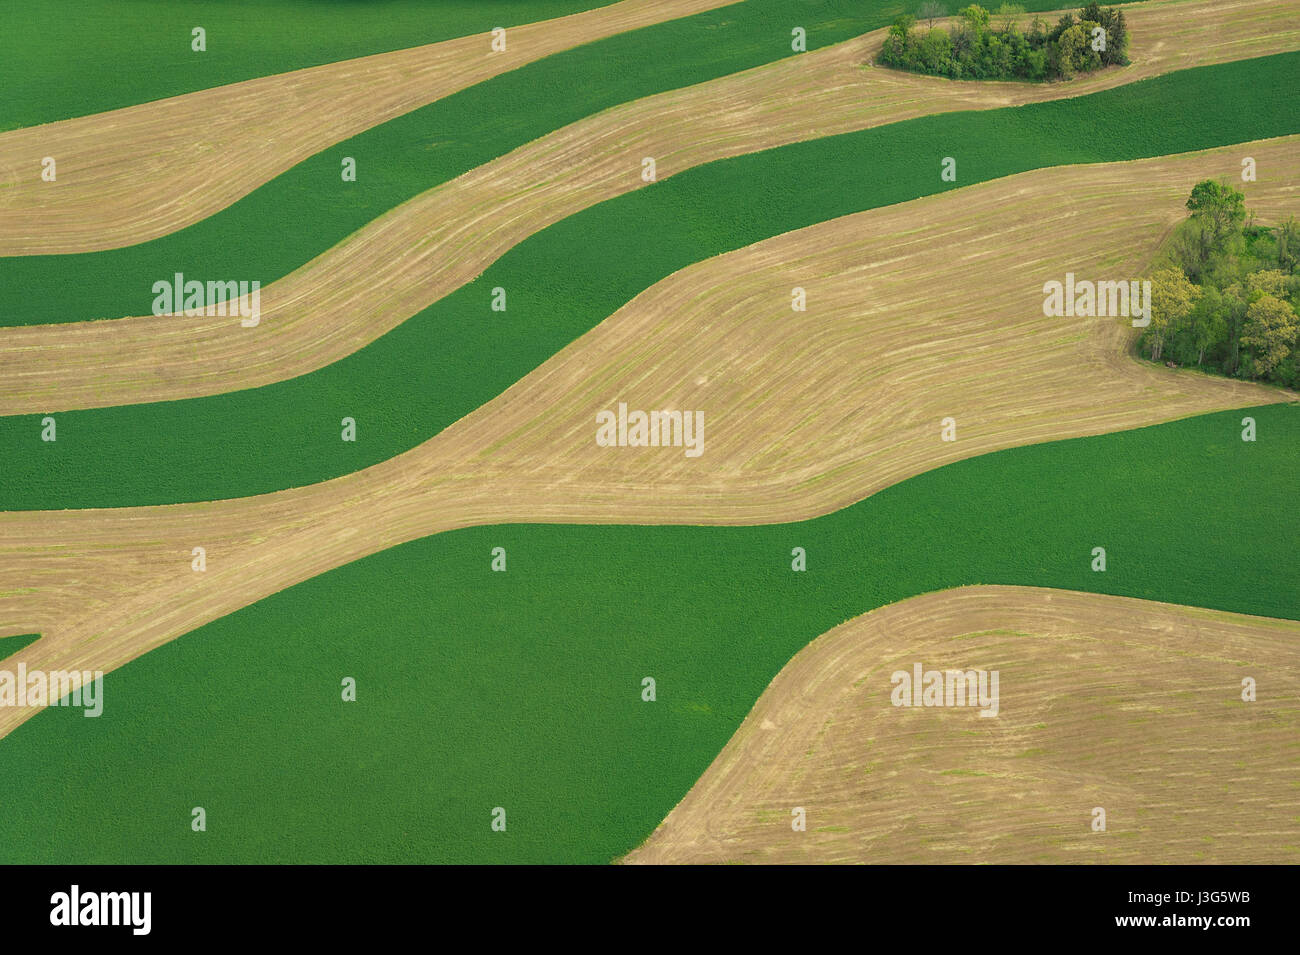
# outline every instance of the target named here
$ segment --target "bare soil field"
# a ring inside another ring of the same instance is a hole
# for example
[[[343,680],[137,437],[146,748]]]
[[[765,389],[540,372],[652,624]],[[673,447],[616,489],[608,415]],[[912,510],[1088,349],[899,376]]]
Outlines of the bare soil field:
[[[1176,221],[1193,182],[1236,169],[1245,149],[1270,173],[1247,187],[1249,203],[1265,221],[1295,206],[1300,136],[1226,149],[1104,166],[1051,168],[827,222],[697,264],[656,285],[498,397],[410,452],[337,480],[251,498],[175,506],[0,514],[0,634],[41,633],[43,638],[11,657],[32,667],[110,670],[207,622],[317,574],[398,543],[457,527],[508,522],[749,524],[803,519],[838,509],[908,477],[957,460],[1007,447],[1136,427],[1210,411],[1296,398],[1285,392],[1137,362],[1126,351],[1134,330],[1123,320],[1044,317],[1042,285],[1071,271],[1094,278],[1135,276]],[[705,422],[702,455],[688,458],[680,447],[597,448],[596,414],[621,402],[633,409],[700,410]],[[0,709],[0,736],[33,711]],[[793,286],[807,288],[808,312],[791,312]],[[206,547],[207,571],[191,571],[191,548]],[[940,441],[940,420],[956,419],[957,441]]]
[[[1135,46],[1143,29],[1165,37],[1191,28],[1171,13],[1206,7],[1194,30],[1134,57],[1134,64],[1066,84],[962,83],[863,66],[875,34],[789,60],[622,106],[557,131],[392,210],[262,292],[260,325],[242,328],[239,318],[167,315],[0,329],[0,414],[37,413],[194,397],[265,385],[314,371],[356,350],[473,278],[518,242],[545,227],[600,201],[642,187],[641,158],[654,155],[660,180],[701,163],[799,141],[956,109],[982,109],[1088,93],[1177,68],[1300,48],[1300,30],[1279,0],[1251,0],[1230,5],[1153,3],[1131,8]],[[0,236],[9,234],[0,209]]]
[[[650,838],[623,860],[630,863],[1160,863],[1295,863],[1300,852],[1300,799],[1294,771],[1300,752],[1300,623],[1116,597],[1037,588],[971,587],[923,595],[860,616],[823,635],[798,654],[775,678],[721,754]],[[985,719],[976,707],[894,706],[894,672],[913,673],[917,662],[926,670],[997,670],[998,715]],[[1242,701],[1245,677],[1256,680],[1256,702]],[[792,829],[794,807],[806,812],[806,831]],[[1105,831],[1093,831],[1094,809],[1105,810]]]
[[[175,231],[219,211],[309,156],[380,123],[492,77],[569,48],[623,32],[727,5],[737,0],[623,0],[610,6],[508,29],[505,52],[493,52],[486,33],[236,83],[99,114],[0,133],[0,256],[105,250],[137,243]],[[56,158],[58,177],[55,183],[41,181],[42,158]]]

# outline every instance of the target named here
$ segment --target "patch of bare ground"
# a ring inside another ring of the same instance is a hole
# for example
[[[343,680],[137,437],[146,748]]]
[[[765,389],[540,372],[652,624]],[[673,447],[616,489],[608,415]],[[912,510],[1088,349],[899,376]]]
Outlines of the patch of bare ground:
[[[728,5],[737,0],[623,0],[610,6],[508,29],[506,51],[492,52],[487,33],[245,81],[112,111],[0,133],[0,256],[95,251],[122,247],[165,235],[214,214],[304,159],[373,126],[546,56],[619,33]],[[57,181],[42,181],[42,159],[49,155],[57,161]]]
[[[831,630],[807,646],[775,678],[721,754],[649,839],[623,861],[631,863],[1245,863],[1295,863],[1300,852],[1300,801],[1295,772],[1300,745],[1300,623],[1111,596],[1021,587],[971,587],[928,594],[872,611]],[[977,707],[894,706],[895,672],[913,673],[917,662],[926,670],[998,670],[998,713],[986,719]],[[1256,702],[1242,699],[1245,676],[1256,680]],[[806,811],[806,831],[792,828],[794,807]],[[1105,832],[1093,830],[1095,808],[1105,810]]]
[[[1280,0],[1251,0],[1230,5],[1162,2],[1128,7],[1136,49],[1133,65],[1058,84],[962,83],[882,69],[862,69],[873,35],[714,81],[626,104],[557,131],[404,203],[262,292],[262,318],[257,328],[242,328],[238,317],[152,316],[0,329],[0,414],[37,413],[202,396],[264,385],[314,371],[355,351],[474,277],[518,242],[545,227],[598,202],[640,187],[641,158],[654,155],[660,180],[700,163],[798,141],[955,109],[980,109],[1088,93],[1173,69],[1300,47],[1300,27]],[[1143,34],[1170,38],[1157,50],[1139,46]],[[142,307],[153,295],[141,288]]]
[[[1182,204],[1193,182],[1237,170],[1243,148],[1258,159],[1261,180],[1248,186],[1250,204],[1266,219],[1294,208],[1300,136],[1240,147],[1112,165],[1047,169],[818,224],[690,267],[659,283],[492,401],[408,453],[336,480],[251,498],[171,506],[0,514],[0,633],[41,633],[43,638],[10,658],[34,668],[112,669],[220,616],[344,563],[417,537],[474,524],[533,522],[742,524],[799,520],[830,512],[922,471],[1000,448],[1126,429],[1216,410],[1291,399],[1287,392],[1136,362],[1127,351],[1134,330],[1123,320],[1044,317],[1042,284],[1074,270],[1081,278],[1135,278],[1168,229],[1186,214]],[[701,411],[705,425],[701,456],[688,458],[681,447],[597,447],[595,415],[622,402],[632,409]],[[33,711],[0,709],[0,736]],[[807,288],[808,312],[791,312],[793,286]],[[206,547],[208,571],[191,572],[191,550]],[[940,420],[955,417],[957,441],[940,441]]]

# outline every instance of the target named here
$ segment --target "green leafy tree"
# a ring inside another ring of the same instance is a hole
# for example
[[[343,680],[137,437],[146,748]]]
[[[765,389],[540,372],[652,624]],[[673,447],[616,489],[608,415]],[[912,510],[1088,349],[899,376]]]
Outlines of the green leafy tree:
[[[1277,233],[1277,260],[1280,269],[1288,273],[1294,272],[1300,257],[1300,225],[1294,216],[1291,216],[1279,226]]]
[[[1198,220],[1190,217],[1177,226],[1170,238],[1167,248],[1167,253],[1170,261],[1182,269],[1193,282],[1200,282],[1206,266],[1202,259],[1204,240],[1202,236],[1202,223]]]
[[[911,59],[914,42],[911,36],[911,30],[915,22],[910,15],[905,14],[899,16],[890,27],[879,58],[882,63],[905,69],[916,68]]]
[[[1229,239],[1238,233],[1245,218],[1244,195],[1230,186],[1225,181],[1203,180],[1195,185],[1187,201],[1186,206],[1201,226],[1200,260],[1203,268],[1208,263],[1211,255],[1224,250]]]
[[[1289,304],[1273,295],[1265,293],[1252,303],[1248,308],[1241,338],[1242,345],[1251,350],[1255,370],[1262,376],[1268,376],[1288,357],[1296,340],[1299,321],[1295,312]]]
[[[953,65],[951,39],[944,29],[934,29],[918,40],[918,48],[921,64],[925,71],[933,74],[951,76]]]
[[[1223,314],[1224,310],[1222,294],[1216,287],[1202,288],[1190,316],[1191,347],[1196,352],[1196,366],[1203,366],[1207,352],[1213,352],[1226,341],[1228,330]]]
[[[977,36],[981,34],[987,29],[990,19],[990,14],[988,10],[978,4],[971,4],[959,10],[959,15],[969,26]]]
[[[1077,72],[1097,69],[1111,62],[1126,62],[1125,58],[1110,55],[1114,45],[1110,32],[1120,16],[1113,8],[1102,8],[1094,3],[1080,11],[1082,20],[1067,12],[1049,32],[1041,18],[1035,17],[1026,33],[1019,25],[1025,13],[1023,4],[1002,3],[994,15],[983,5],[970,4],[959,9],[946,42],[938,35],[943,29],[934,25],[947,11],[943,4],[924,3],[918,9],[921,19],[929,25],[929,32],[912,30],[916,20],[901,16],[890,29],[879,59],[885,65],[958,78],[989,79],[1017,78],[1035,80],[1073,77]],[[1093,33],[1099,28],[1107,31],[1106,50],[1093,50]]]
[[[1025,56],[1025,76],[1032,80],[1041,80],[1046,78],[1048,65],[1046,53],[1040,49],[1030,49]]]
[[[1129,62],[1127,54],[1129,39],[1128,29],[1123,10],[1115,8],[1108,8],[1102,15],[1102,23],[1107,31],[1107,48],[1103,55],[1103,61],[1108,65],[1114,64],[1123,65]]]
[[[1094,30],[1101,28],[1101,23],[1082,18],[1078,26],[1084,38],[1084,44],[1079,56],[1077,67],[1078,71],[1090,71],[1098,69],[1103,65],[1101,53],[1093,48]]]
[[[1064,79],[1071,79],[1084,64],[1084,53],[1087,43],[1087,38],[1080,24],[1073,24],[1062,32],[1056,43],[1057,56],[1056,63],[1057,72]]]
[[[1280,270],[1261,270],[1248,275],[1246,281],[1248,290],[1253,300],[1260,295],[1271,295],[1279,299],[1287,296],[1290,283],[1287,275]]]
[[[1048,39],[1054,43],[1067,29],[1076,25],[1076,19],[1072,13],[1067,12],[1060,17],[1057,23],[1048,34]]]
[[[1245,322],[1247,307],[1246,294],[1242,284],[1234,283],[1222,289],[1222,298],[1223,308],[1220,314],[1224,320],[1228,331],[1228,350],[1224,370],[1230,374],[1236,374],[1240,369],[1240,352],[1242,328]]]
[[[1155,272],[1151,278],[1151,294],[1150,298],[1151,320],[1148,333],[1152,360],[1160,360],[1165,341],[1181,330],[1192,309],[1200,290],[1189,281],[1179,268],[1165,267]]]
[[[1097,2],[1091,2],[1079,11],[1079,17],[1081,24],[1088,39],[1088,52],[1098,66],[1111,62],[1106,58],[1106,54],[1112,42],[1108,12],[1103,10]],[[1092,46],[1094,30],[1099,27],[1104,30],[1107,50],[1093,51]]]
[[[1240,377],[1265,377],[1292,387],[1300,380],[1300,276],[1294,273],[1295,257],[1300,251],[1300,228],[1292,216],[1275,230],[1256,226],[1241,193],[1224,181],[1203,180],[1192,189],[1186,203],[1190,216],[1176,228],[1166,247],[1164,262],[1152,276],[1151,324],[1141,344],[1154,361],[1167,354],[1180,363],[1207,364],[1223,372]]]

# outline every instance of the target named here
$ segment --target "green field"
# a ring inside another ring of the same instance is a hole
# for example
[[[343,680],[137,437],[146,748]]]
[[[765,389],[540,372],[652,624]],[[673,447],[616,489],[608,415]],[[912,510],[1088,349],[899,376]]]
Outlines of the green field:
[[[106,677],[104,716],[90,721],[71,709],[46,709],[0,743],[0,862],[256,862],[287,861],[606,862],[637,845],[689,789],[781,666],[809,640],[851,616],[915,594],[965,584],[1025,584],[1102,592],[1300,620],[1300,514],[1295,507],[1295,450],[1300,444],[1300,406],[1274,405],[1097,437],[1018,448],[964,461],[915,477],[840,512],[803,523],[731,528],[528,525],[473,528],[415,541],[325,574],[202,628]],[[490,573],[488,556],[495,545],[508,548],[508,573]],[[1240,419],[1248,413],[1258,421],[1258,442],[1240,441]],[[507,809],[508,831],[491,833],[488,814],[498,805]],[[1107,547],[1108,572],[1089,571],[1092,547]],[[790,549],[807,548],[808,572],[790,572]],[[656,678],[658,702],[640,702],[640,680]],[[357,679],[358,702],[340,702],[340,681]],[[207,810],[208,832],[190,832],[190,810]]]
[[[949,189],[1048,165],[1132,159],[1300,132],[1300,102],[1293,97],[1260,97],[1257,90],[1300,87],[1300,52],[1175,73],[1077,99],[977,113],[954,113],[803,143],[702,166],[567,218],[515,247],[473,282],[441,300],[358,352],[315,373],[269,386],[211,397],[58,414],[58,443],[41,443],[39,414],[0,418],[0,444],[7,464],[0,476],[0,509],[120,506],[227,498],[309,484],[369,466],[415,446],[498,394],[650,285],[692,262],[843,214],[911,199],[940,190],[939,159],[958,155],[961,180]],[[489,290],[498,284],[509,289],[509,312],[489,311]],[[338,440],[343,415],[359,423],[356,444]]]
[[[39,639],[40,634],[21,634],[0,638],[0,660],[15,653]]]
[[[124,249],[96,253],[14,258],[4,261],[6,281],[0,283],[0,325],[44,324],[150,314],[153,282],[179,271],[192,275],[228,276],[270,283],[304,264],[397,205],[550,132],[621,103],[754,67],[790,55],[788,23],[793,16],[809,30],[809,49],[839,42],[889,22],[896,4],[816,0],[748,0],[736,6],[610,38],[551,57],[477,85],[348,139],[301,163],[223,211],[174,234]],[[359,181],[343,184],[339,170],[343,156],[358,159]]]
[[[3,0],[0,4],[0,87],[17,95],[6,95],[0,118],[0,131],[105,111],[226,84],[360,56],[390,51],[565,15],[610,4],[611,0],[228,0],[201,6],[169,0]],[[206,52],[192,51],[192,28],[203,27],[208,35]]]

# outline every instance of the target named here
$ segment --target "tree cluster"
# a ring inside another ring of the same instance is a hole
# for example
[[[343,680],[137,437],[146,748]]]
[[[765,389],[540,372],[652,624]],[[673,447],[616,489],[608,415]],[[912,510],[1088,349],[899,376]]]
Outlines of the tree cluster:
[[[1270,381],[1290,387],[1300,386],[1300,349],[1296,348],[1300,324],[1300,225],[1293,215],[1274,230],[1254,225],[1245,207],[1243,194],[1224,182],[1205,180],[1195,186],[1186,204],[1192,215],[1175,230],[1161,262],[1151,276],[1151,323],[1139,343],[1139,350],[1150,359],[1178,365],[1195,365],[1235,377]]]
[[[934,24],[947,16],[946,8],[937,3],[924,3],[917,13],[927,25],[922,29],[912,15],[900,16],[889,30],[877,62],[896,68],[959,79],[1017,79],[1033,81],[1064,79],[1113,64],[1127,64],[1128,30],[1122,10],[1103,8],[1094,2],[1079,10],[1078,15],[1067,13],[1050,29],[1036,16],[1026,31],[1019,24],[1025,12],[1021,5],[1004,4],[994,13],[974,3],[959,10],[950,30]]]

